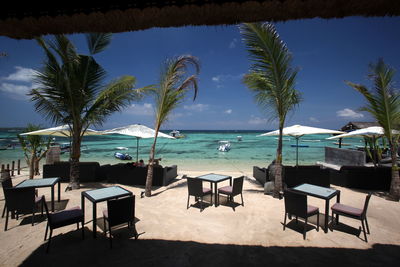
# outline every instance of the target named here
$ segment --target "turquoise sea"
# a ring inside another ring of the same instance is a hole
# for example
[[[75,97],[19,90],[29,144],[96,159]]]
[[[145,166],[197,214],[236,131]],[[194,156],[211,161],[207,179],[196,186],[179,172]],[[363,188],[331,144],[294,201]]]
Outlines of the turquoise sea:
[[[176,164],[180,170],[192,170],[196,171],[207,170],[250,171],[254,165],[261,166],[268,166],[275,157],[277,144],[277,137],[258,137],[256,136],[268,131],[218,130],[184,130],[180,132],[186,136],[181,139],[169,139],[159,138],[157,142],[156,157],[162,158],[160,164],[166,166]],[[107,163],[114,164],[120,162],[126,162],[114,158],[114,152],[129,153],[135,161],[136,157],[136,138],[122,135],[108,135],[106,136],[92,136],[84,137],[81,161],[97,161],[103,164]],[[301,138],[299,144],[309,147],[299,147],[299,164],[313,164],[318,161],[324,161],[324,146],[337,147],[334,140],[325,140],[330,135],[308,135]],[[0,164],[6,164],[19,159],[25,164],[23,154],[16,136],[23,129],[0,129],[0,148],[15,143],[14,149],[0,150]],[[294,137],[284,137],[283,160],[285,165],[294,165],[296,160],[296,148],[291,146],[297,143]],[[148,160],[149,152],[153,139],[140,139],[139,146],[139,159]],[[219,140],[226,140],[231,142],[231,150],[227,152],[219,152],[217,149]],[[349,138],[344,141],[349,149],[358,146],[363,146],[362,140],[358,138]],[[56,143],[68,143],[68,138],[56,137]],[[68,160],[68,153],[62,154],[62,160]],[[117,150],[116,147],[127,147],[129,150]],[[237,141],[237,136],[242,136],[242,141]],[[168,134],[169,131],[162,131]]]

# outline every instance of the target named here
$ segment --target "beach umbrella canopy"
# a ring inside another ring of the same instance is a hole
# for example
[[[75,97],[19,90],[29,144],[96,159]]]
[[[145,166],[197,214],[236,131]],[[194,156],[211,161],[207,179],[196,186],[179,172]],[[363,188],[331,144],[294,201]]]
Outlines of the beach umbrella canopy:
[[[71,134],[70,129],[68,125],[61,125],[63,126],[54,127],[35,131],[19,134],[22,135],[47,135],[65,137],[71,137]],[[84,136],[93,135],[102,135],[101,131],[91,130],[93,129],[87,129],[84,134]]]
[[[352,131],[351,132],[342,134],[327,138],[328,139],[334,139],[350,137],[371,137],[375,138],[380,137],[384,135],[384,130],[382,127],[378,126],[373,126],[375,127],[369,127],[356,130]],[[392,130],[392,133],[395,134],[400,134],[400,131],[396,130]]]
[[[340,134],[345,133],[340,131],[327,129],[312,127],[300,125],[294,125],[292,126],[283,128],[283,135],[287,136],[291,136],[296,138],[296,165],[298,165],[298,149],[299,145],[298,144],[299,138],[305,135],[316,134]],[[277,130],[258,135],[259,136],[275,136],[279,135],[279,130]]]
[[[139,124],[131,124],[133,125],[129,125],[112,129],[102,131],[103,134],[118,134],[131,136],[136,137],[137,141],[137,160],[138,162],[138,157],[139,139],[142,138],[154,138],[155,134],[155,130],[146,126]],[[157,137],[169,138],[170,139],[175,139],[175,138],[169,135],[165,134],[161,132],[158,132],[158,136]]]

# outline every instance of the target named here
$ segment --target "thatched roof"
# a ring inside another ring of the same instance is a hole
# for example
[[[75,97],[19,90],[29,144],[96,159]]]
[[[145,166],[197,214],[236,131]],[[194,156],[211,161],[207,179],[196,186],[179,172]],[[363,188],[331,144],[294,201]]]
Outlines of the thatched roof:
[[[96,32],[121,32],[147,29],[153,27],[166,27],[192,25],[203,25],[236,24],[240,22],[273,21],[284,21],[288,20],[320,17],[325,18],[341,18],[347,16],[400,16],[400,1],[386,0],[281,0],[247,1],[184,0],[164,1],[155,0],[151,1],[131,1],[127,3],[115,0],[113,1],[98,1],[94,3],[82,1],[78,2],[70,1],[54,1],[50,4],[44,1],[36,1],[28,3],[12,2],[8,1],[0,11],[0,35],[21,39],[27,39],[46,34]]]
[[[349,132],[354,130],[361,129],[369,127],[380,126],[377,122],[350,122],[341,128],[341,131],[344,131]]]

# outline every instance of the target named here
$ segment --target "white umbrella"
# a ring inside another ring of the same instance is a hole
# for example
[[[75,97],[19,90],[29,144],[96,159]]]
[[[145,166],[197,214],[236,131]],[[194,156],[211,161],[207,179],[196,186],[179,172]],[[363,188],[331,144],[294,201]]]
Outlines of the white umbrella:
[[[70,129],[68,125],[64,125],[56,127],[55,127],[39,130],[25,133],[19,134],[22,135],[48,135],[66,137],[71,137],[71,134]],[[93,129],[87,129],[84,134],[85,136],[88,135],[100,135],[102,134],[101,131],[91,130]]]
[[[134,125],[130,125],[116,128],[108,130],[102,131],[103,134],[118,134],[132,136],[136,137],[137,141],[137,160],[138,162],[138,157],[139,139],[142,138],[154,138],[155,134],[155,130],[152,129],[143,125],[137,124],[132,124]],[[162,137],[166,138],[175,139],[175,138],[169,135],[165,134],[161,132],[158,132],[158,137]]]
[[[303,135],[316,134],[342,134],[343,132],[335,130],[331,130],[327,129],[313,127],[298,125],[294,125],[292,126],[283,128],[283,135],[287,136],[291,136],[296,138],[296,165],[298,165],[298,144],[299,138],[303,136]],[[259,135],[257,136],[275,136],[279,135],[279,130],[278,130],[270,132]]]
[[[384,135],[384,130],[382,127],[378,126],[376,126],[372,127],[364,128],[352,131],[351,132],[342,134],[327,138],[328,139],[333,139],[349,137],[366,137],[364,136],[371,137],[379,137]],[[392,130],[392,133],[395,134],[399,134],[400,132],[396,130]]]

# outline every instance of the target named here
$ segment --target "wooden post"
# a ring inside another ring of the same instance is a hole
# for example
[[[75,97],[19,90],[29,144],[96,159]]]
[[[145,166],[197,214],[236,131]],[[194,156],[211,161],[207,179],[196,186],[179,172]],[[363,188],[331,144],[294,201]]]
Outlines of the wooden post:
[[[20,175],[20,169],[21,171],[20,164],[20,159],[18,159],[17,166],[17,175]]]
[[[5,168],[4,164],[2,164],[1,167],[1,172],[3,172]]]
[[[10,169],[9,164],[7,164],[7,168],[6,168],[9,172]]]
[[[14,175],[15,161],[12,161],[11,175],[11,176],[15,176]]]

